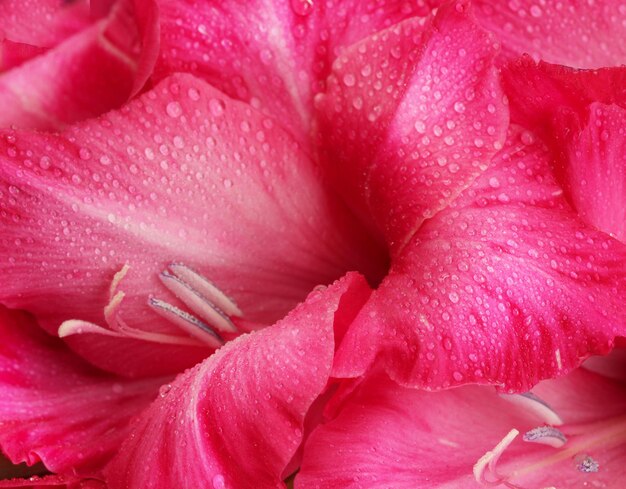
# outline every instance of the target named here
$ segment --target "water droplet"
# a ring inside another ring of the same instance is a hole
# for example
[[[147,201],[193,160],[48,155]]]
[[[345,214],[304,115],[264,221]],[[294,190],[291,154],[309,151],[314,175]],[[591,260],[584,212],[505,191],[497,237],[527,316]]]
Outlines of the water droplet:
[[[348,73],[343,76],[343,82],[347,87],[351,87],[355,85],[356,81],[356,79],[354,75],[350,73]]]
[[[175,101],[168,103],[166,107],[166,111],[169,116],[175,118],[179,117],[182,113],[182,109],[179,103]]]
[[[465,105],[461,102],[456,102],[454,105],[454,110],[458,113],[463,113],[465,110]]]
[[[308,16],[312,12],[314,5],[312,0],[292,0],[291,5],[292,9],[296,15],[303,16]]]
[[[460,372],[456,371],[454,372],[453,373],[453,378],[458,382],[462,381],[463,380],[463,376]]]
[[[189,88],[188,93],[189,98],[195,101],[199,100],[200,96],[198,90],[192,87],[193,88]]]
[[[232,180],[228,179],[225,179],[223,182],[224,187],[228,189],[229,188],[231,188],[233,184]]]
[[[166,396],[170,391],[172,387],[170,384],[163,384],[159,389],[159,394],[162,398]]]
[[[87,148],[80,148],[79,153],[79,157],[83,160],[88,160],[90,159],[92,155],[91,151]]]
[[[424,134],[426,130],[426,127],[424,122],[420,120],[416,121],[414,126],[417,132],[421,134]]]
[[[534,17],[539,18],[537,17],[541,17],[542,13],[542,11],[540,7],[536,5],[532,5],[530,8],[530,14]]]
[[[218,474],[213,477],[212,484],[214,489],[224,489],[226,488],[225,479],[223,475],[222,474]]]
[[[51,161],[49,157],[47,156],[42,156],[39,162],[39,166],[43,169],[45,170],[49,169],[51,165]]]
[[[214,116],[218,117],[224,114],[225,109],[225,105],[223,101],[219,99],[211,99],[209,102],[209,108],[211,112]]]

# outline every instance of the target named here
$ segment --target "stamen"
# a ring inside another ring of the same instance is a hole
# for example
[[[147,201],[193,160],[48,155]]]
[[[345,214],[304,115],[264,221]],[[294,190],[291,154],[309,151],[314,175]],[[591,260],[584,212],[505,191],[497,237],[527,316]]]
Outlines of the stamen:
[[[506,479],[498,474],[496,467],[498,461],[501,455],[519,434],[519,430],[512,429],[496,446],[493,450],[486,452],[476,463],[473,468],[473,473],[476,480],[479,483],[490,485],[496,485],[504,483]],[[486,477],[487,473],[491,473],[496,478],[491,480]]]
[[[218,348],[222,346],[224,342],[220,335],[209,326],[199,319],[192,315],[166,302],[151,297],[148,302],[149,306],[160,315],[178,326],[185,331],[199,339],[213,348]]]
[[[183,280],[164,270],[159,277],[163,284],[193,311],[212,326],[223,332],[237,333],[237,329],[228,316],[204,296]]]
[[[228,316],[232,316],[243,317],[243,313],[238,307],[234,300],[229,297],[225,294],[209,280],[192,269],[181,263],[171,263],[169,268],[173,274],[193,288],[210,302],[215,305]]]
[[[547,424],[555,426],[559,426],[563,424],[563,421],[557,413],[543,400],[531,392],[525,392],[527,393],[515,394],[501,394],[501,397],[534,413]]]
[[[551,446],[555,448],[561,448],[567,441],[567,439],[561,431],[553,427],[547,426],[542,426],[533,429],[525,433],[522,439],[527,442],[539,443]]]
[[[117,324],[115,330],[107,329],[90,322],[78,320],[69,320],[62,323],[58,331],[58,337],[63,338],[74,335],[89,334],[97,334],[122,338],[131,338],[149,342],[174,345],[199,346],[203,346],[205,342],[201,342],[196,338],[169,335],[167,334],[149,332],[129,327],[119,318],[116,320],[121,324]]]

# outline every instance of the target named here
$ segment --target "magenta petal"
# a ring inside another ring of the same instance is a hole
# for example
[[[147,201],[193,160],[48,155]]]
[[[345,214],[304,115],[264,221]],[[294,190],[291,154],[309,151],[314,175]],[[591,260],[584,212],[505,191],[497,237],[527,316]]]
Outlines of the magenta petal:
[[[117,4],[109,16],[69,38],[43,55],[36,57],[14,69],[0,75],[0,104],[4,108],[0,114],[0,127],[16,126],[42,129],[59,128],[65,124],[95,116],[121,105],[129,96],[135,80],[140,49],[134,10],[129,0],[124,0]]]
[[[219,289],[234,299],[247,320],[270,324],[285,314],[317,284],[328,283],[351,269],[369,270],[372,275],[384,265],[342,204],[326,194],[317,171],[306,154],[276,122],[242,103],[232,100],[194,77],[183,75],[172,77],[119,111],[76,126],[61,135],[7,133],[0,138],[0,191],[4,197],[0,202],[0,268],[9,279],[0,283],[0,302],[32,311],[47,330],[54,333],[65,320],[80,320],[112,329],[107,336],[75,335],[69,337],[73,347],[96,365],[126,375],[164,374],[194,365],[211,351],[208,347],[179,345],[203,345],[154,311],[147,302],[154,298],[186,308],[159,278],[169,265],[179,261],[215,283]],[[119,338],[123,326],[168,337],[147,337]]]
[[[475,0],[477,18],[482,26],[495,33],[502,43],[503,59],[509,59],[528,52],[536,59],[542,59],[549,62],[581,68],[595,68],[626,64],[626,44],[615,40],[626,38],[626,5],[615,0],[599,2],[574,0],[539,2],[535,0],[517,0],[513,2],[482,0]]]
[[[313,95],[322,90],[332,63],[340,50],[379,30],[414,15],[426,14],[428,9],[419,2],[407,2],[403,0],[350,0],[338,2],[320,2],[308,0],[271,1],[251,0],[222,0],[218,1],[169,0],[160,2],[161,51],[155,71],[157,79],[177,71],[190,72],[205,79],[232,97],[243,100],[285,122],[286,126],[302,140],[307,140],[311,121]]]
[[[24,62],[47,51],[47,48],[44,48],[23,43],[14,42],[7,39],[0,39],[0,74],[3,72],[18,66]]]
[[[626,334],[623,311],[626,288],[626,249],[623,244],[584,224],[567,203],[551,172],[549,152],[531,133],[515,129],[490,168],[450,206],[425,224],[393,264],[390,273],[357,317],[339,349],[334,373],[338,376],[359,376],[377,356],[393,378],[407,384],[438,388],[470,382],[494,383],[505,389],[525,390],[542,379],[564,374],[590,355],[608,352],[616,336]]]
[[[0,480],[0,488],[12,488],[33,489],[107,489],[104,483],[95,479],[83,479],[73,476],[66,476],[50,475],[45,477],[34,476],[27,479],[22,479]]]
[[[626,106],[626,67],[610,68],[595,70],[577,70],[558,65],[553,65],[543,62],[536,63],[529,56],[523,56],[502,68],[502,83],[510,102],[511,120],[530,129],[550,127],[552,120],[561,108],[570,108],[582,117],[586,112],[588,105],[594,102]]]
[[[313,291],[307,300],[274,326],[239,338],[229,343],[201,364],[177,378],[174,383],[161,391],[161,396],[134,426],[133,432],[108,470],[107,481],[111,489],[165,489],[189,487],[251,487],[260,489],[282,487],[283,471],[301,443],[305,416],[311,405],[327,384],[333,357],[333,326],[335,313],[344,297],[360,296],[366,283],[360,275],[351,274],[322,291]]]
[[[601,230],[614,236],[622,242],[626,242],[626,168],[624,159],[626,154],[626,108],[598,103],[591,103],[583,119],[572,111],[562,112],[559,122],[555,122],[556,142],[562,151],[561,171],[565,190],[573,205],[585,221]]]
[[[531,429],[540,420],[498,397],[493,388],[470,386],[434,393],[401,387],[383,376],[376,376],[363,383],[346,403],[337,418],[315,430],[305,445],[303,462],[295,484],[296,489],[389,489],[449,489],[478,489],[483,486],[475,481],[472,470],[475,463],[514,427]]]
[[[394,253],[403,247],[423,222],[448,204],[486,168],[491,158],[502,145],[508,121],[508,114],[492,62],[496,52],[492,37],[474,22],[467,2],[454,2],[438,11],[437,16],[425,23],[419,19],[409,20],[370,37],[345,51],[339,58],[329,79],[327,91],[316,101],[320,116],[320,136],[327,154],[329,170],[334,174],[336,186],[365,220],[371,219],[382,230]]]
[[[129,420],[150,403],[163,380],[129,381],[100,373],[71,353],[60,340],[51,337],[39,329],[29,316],[0,307],[0,434],[0,448],[15,463],[25,462],[31,465],[41,460],[48,469],[54,472],[92,474],[97,473],[116,451],[126,435]]]
[[[0,4],[0,38],[4,38],[17,43],[23,43],[40,47],[52,47],[74,34],[87,27],[91,22],[90,15],[89,2],[85,0],[68,1],[62,0],[3,0]]]
[[[625,199],[623,157],[626,151],[626,134],[624,130],[626,114],[626,67],[597,70],[576,70],[544,63],[537,64],[525,57],[508,65],[503,71],[503,81],[511,102],[512,119],[536,131],[552,149],[556,159],[555,170],[566,196],[586,222],[616,237],[622,241],[626,240],[624,205]]]
[[[303,463],[296,480],[296,489],[385,489],[389,488],[478,489],[490,486],[515,488],[592,487],[620,488],[624,477],[624,414],[626,395],[623,386],[581,370],[560,379],[541,383],[531,392],[542,406],[546,403],[564,417],[565,425],[556,427],[550,426],[534,412],[506,396],[498,396],[492,387],[466,386],[435,393],[401,387],[383,376],[370,378],[348,399],[337,417],[314,431],[305,446]],[[535,442],[523,441],[539,427],[561,439],[558,448]],[[587,457],[590,464],[598,462],[598,472],[580,470],[580,465]]]

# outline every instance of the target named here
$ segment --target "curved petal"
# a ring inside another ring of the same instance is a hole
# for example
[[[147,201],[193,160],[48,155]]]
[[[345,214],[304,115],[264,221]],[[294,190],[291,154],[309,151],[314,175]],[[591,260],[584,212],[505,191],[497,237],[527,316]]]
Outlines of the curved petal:
[[[163,378],[132,382],[103,374],[73,355],[60,340],[50,337],[38,328],[32,318],[25,314],[0,307],[0,435],[0,448],[15,463],[25,462],[30,465],[42,461],[49,471],[70,474],[94,474],[100,471],[115,453],[128,433],[129,420],[147,406],[155,396]]]
[[[560,145],[562,158],[559,171],[565,190],[570,200],[582,218],[588,223],[626,243],[626,169],[625,165],[626,145],[626,109],[616,105],[607,105],[599,103],[591,103],[588,108],[587,114],[582,118],[572,111],[562,111],[558,120],[555,124],[556,139],[555,144]]]
[[[420,19],[413,19],[376,34],[345,51],[336,62],[325,93],[317,99],[320,118],[320,131],[329,170],[333,174],[336,185],[357,212],[366,220],[371,219],[384,234],[394,253],[398,253],[425,220],[447,205],[483,171],[503,142],[508,121],[508,114],[492,62],[496,52],[493,39],[474,23],[468,2],[458,1],[440,8],[436,16],[424,25]]]
[[[0,488],[9,488],[38,489],[106,489],[104,483],[95,479],[83,479],[73,476],[66,476],[51,475],[42,477],[34,476],[27,479],[22,479],[0,480]]]
[[[626,197],[623,156],[626,152],[626,133],[624,129],[626,117],[626,67],[600,70],[575,70],[543,63],[537,64],[525,57],[505,67],[503,79],[511,104],[512,118],[525,126],[536,130],[552,148],[553,152],[557,157],[555,171],[569,201],[586,222],[616,237],[622,241],[626,240],[624,205]]]
[[[109,16],[69,38],[52,50],[0,75],[0,103],[3,109],[0,115],[0,127],[16,126],[43,129],[59,128],[65,124],[95,116],[119,106],[127,100],[135,83],[141,79],[145,83],[147,66],[141,66],[143,73],[138,73],[138,63],[145,58],[138,37],[137,22],[132,0],[123,0],[114,7]]]
[[[390,273],[348,331],[338,352],[335,374],[340,377],[359,376],[377,355],[393,378],[407,384],[438,388],[472,382],[496,384],[507,390],[525,391],[539,380],[565,374],[590,355],[608,353],[616,337],[626,333],[623,306],[626,290],[626,246],[584,224],[567,203],[551,172],[549,151],[532,134],[517,128],[487,171],[449,207],[426,223],[392,266]]]
[[[48,49],[23,43],[19,43],[0,38],[0,74],[3,72],[13,68],[34,57],[43,54]]]
[[[89,2],[84,0],[71,1],[59,0],[5,0],[0,3],[0,36],[17,43],[21,43],[41,47],[53,47],[74,34],[88,27],[91,22],[90,15]]]
[[[112,328],[104,337],[71,335],[72,345],[97,365],[125,375],[163,374],[193,365],[211,351],[149,308],[148,299],[165,301],[185,310],[184,297],[173,286],[166,268],[182,263],[187,274],[195,273],[196,282],[210,280],[236,302],[247,320],[269,324],[286,313],[318,283],[328,283],[352,268],[377,275],[385,263],[343,206],[326,193],[315,168],[294,140],[272,120],[244,104],[234,101],[189,74],[170,78],[120,111],[74,127],[60,136],[9,131],[0,137],[0,236],[0,268],[7,279],[0,284],[0,302],[32,311],[48,331],[55,332],[63,321],[80,320]],[[98,332],[86,323],[68,323],[62,334],[89,332]],[[143,337],[139,330],[166,336]],[[160,309],[167,316],[173,309]]]
[[[607,443],[604,447],[588,445],[589,439],[572,433],[567,425],[558,428],[568,435],[564,445],[558,448],[530,442],[532,430],[543,423],[532,412],[497,395],[491,387],[468,386],[434,393],[400,387],[382,376],[375,376],[364,383],[347,403],[337,418],[315,430],[305,445],[305,454],[301,470],[296,479],[296,489],[349,488],[377,489],[396,488],[478,489],[488,486],[519,488],[560,487],[594,487],[619,488],[624,474],[622,440],[603,440]],[[619,404],[623,410],[626,399],[624,391],[601,377],[575,371],[565,384],[562,379],[538,386],[558,397],[569,397],[568,401],[586,400],[597,420],[604,419],[607,405]],[[590,452],[600,465],[599,472],[585,471],[580,462],[590,456]]]
[[[537,60],[542,59],[549,62],[580,68],[595,68],[626,64],[626,46],[622,43],[614,40],[626,38],[626,6],[618,1],[592,2],[577,0],[566,0],[557,2],[529,0],[502,1],[474,0],[476,6],[477,18],[482,26],[496,34],[502,45],[502,62],[527,52]]]
[[[591,103],[617,104],[626,107],[626,67],[610,68],[595,70],[578,70],[542,62],[536,63],[527,55],[505,66],[502,70],[502,83],[510,103],[511,121],[533,130],[541,128],[540,134],[545,134],[545,129],[549,127],[559,109],[568,108],[583,116]]]
[[[138,421],[117,457],[107,470],[107,482],[111,489],[177,488],[181,489],[203,487],[212,483],[214,487],[254,487],[260,489],[282,487],[283,472],[302,441],[305,415],[314,401],[327,385],[333,356],[333,322],[340,300],[352,294],[360,295],[365,282],[360,275],[350,274],[323,291],[317,290],[276,325],[232,341],[197,367],[181,375]]]
[[[248,102],[283,121],[301,139],[307,139],[311,121],[313,95],[322,90],[331,65],[340,50],[374,32],[414,15],[425,15],[428,9],[419,2],[367,0],[345,0],[338,2],[314,2],[310,0],[216,0],[207,1],[186,0],[164,0],[160,2],[161,16],[161,42],[162,48],[155,72],[157,79],[174,72],[185,71],[204,78],[230,96]],[[276,98],[277,92],[285,95]]]

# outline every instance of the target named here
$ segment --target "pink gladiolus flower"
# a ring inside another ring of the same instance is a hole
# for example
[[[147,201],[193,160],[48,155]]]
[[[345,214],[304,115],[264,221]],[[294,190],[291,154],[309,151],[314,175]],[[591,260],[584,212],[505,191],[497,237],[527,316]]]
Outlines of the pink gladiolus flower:
[[[81,3],[46,2],[50,29],[30,32],[18,23],[0,23],[3,49],[21,42],[25,55],[0,74],[0,96],[8,109],[1,119],[0,145],[0,302],[0,316],[0,448],[14,462],[43,463],[55,476],[34,483],[123,488],[275,488],[300,466],[299,487],[414,487],[418,483],[515,483],[507,464],[494,465],[512,437],[487,445],[440,474],[419,475],[438,460],[441,450],[424,457],[424,447],[466,448],[473,432],[456,419],[439,427],[434,441],[420,434],[440,417],[438,401],[452,414],[466,406],[498,428],[517,424],[539,439],[561,440],[554,413],[547,428],[526,412],[497,397],[492,387],[471,386],[430,395],[415,388],[441,389],[471,383],[490,384],[510,393],[526,391],[542,380],[567,374],[592,354],[606,354],[626,328],[623,310],[626,286],[623,177],[624,69],[577,71],[518,57],[525,51],[548,62],[586,68],[624,63],[623,45],[611,50],[606,41],[624,33],[626,12],[573,3],[566,9],[521,2],[511,21],[511,5],[456,0],[451,2],[262,0],[220,2],[123,0],[102,3],[89,19]],[[380,457],[362,449],[379,437],[381,450],[400,455],[392,471],[374,467],[366,479],[354,479],[363,458]],[[600,15],[601,33],[579,46],[591,15]],[[16,19],[23,3],[0,4]],[[585,412],[578,404],[566,423],[577,423]],[[603,392],[605,379],[593,377],[590,388]],[[566,407],[555,399],[553,407],[565,421]],[[536,408],[544,405],[533,397],[516,395]],[[557,394],[566,382],[558,379],[549,384]]]

